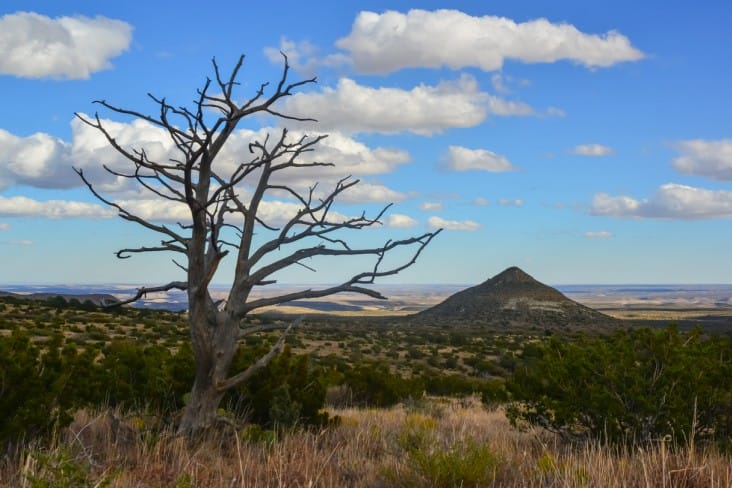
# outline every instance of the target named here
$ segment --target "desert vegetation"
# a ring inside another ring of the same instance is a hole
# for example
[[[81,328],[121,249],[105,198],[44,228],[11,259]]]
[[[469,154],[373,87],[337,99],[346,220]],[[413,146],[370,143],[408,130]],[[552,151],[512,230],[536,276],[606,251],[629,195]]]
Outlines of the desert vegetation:
[[[732,338],[695,331],[633,328],[606,335],[527,329],[501,332],[490,328],[416,325],[381,319],[314,318],[289,336],[282,353],[244,385],[230,391],[221,404],[218,425],[192,440],[175,434],[194,371],[184,314],[128,308],[106,309],[58,300],[35,302],[6,298],[0,300],[1,436],[3,453],[0,482],[4,486],[724,486],[731,485],[730,416],[732,409]],[[234,360],[234,367],[246,368],[279,339],[273,331],[249,336]],[[252,325],[270,324],[277,317],[249,317]]]

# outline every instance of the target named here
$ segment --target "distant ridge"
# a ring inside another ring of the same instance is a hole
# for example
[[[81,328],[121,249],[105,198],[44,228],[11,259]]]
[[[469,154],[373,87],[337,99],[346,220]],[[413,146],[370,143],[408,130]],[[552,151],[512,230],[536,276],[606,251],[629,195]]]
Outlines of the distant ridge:
[[[480,324],[509,327],[577,327],[586,328],[618,324],[617,320],[567,298],[559,291],[536,280],[516,266],[507,269],[483,283],[458,292],[449,297],[441,303],[412,316],[413,320],[423,323],[429,322],[447,324]]]
[[[99,293],[93,294],[68,294],[47,292],[37,293],[16,293],[0,291],[0,297],[11,297],[17,299],[47,301],[60,297],[64,299],[67,303],[73,300],[77,300],[81,303],[90,302],[98,306],[110,306],[120,301],[112,295]]]

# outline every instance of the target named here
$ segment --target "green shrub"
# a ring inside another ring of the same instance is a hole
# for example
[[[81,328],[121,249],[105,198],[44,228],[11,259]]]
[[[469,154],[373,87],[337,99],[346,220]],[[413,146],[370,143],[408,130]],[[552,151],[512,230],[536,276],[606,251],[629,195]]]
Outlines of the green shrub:
[[[308,355],[294,355],[289,346],[285,346],[283,352],[270,362],[268,366],[256,374],[247,382],[229,394],[228,399],[229,408],[235,411],[247,414],[251,421],[267,427],[290,427],[296,425],[325,425],[329,419],[328,414],[322,410],[325,402],[326,388],[323,369],[312,365]],[[257,353],[250,350],[242,350],[234,362],[234,367],[238,370],[243,369],[255,359]]]
[[[391,372],[387,364],[372,362],[363,362],[344,372],[344,383],[350,388],[354,404],[362,406],[384,407],[393,405],[408,398],[416,398],[421,396],[424,391],[424,383],[421,378],[404,378],[397,374]]]
[[[675,327],[663,331],[643,330],[617,332],[608,338],[582,339],[572,344],[553,337],[545,346],[536,346],[507,382],[507,387],[515,402],[508,412],[513,423],[524,421],[545,427],[571,437],[595,438],[614,443],[642,442],[667,436],[683,441],[691,438],[724,440],[732,437],[732,338],[715,337],[705,340],[699,330],[681,334]]]
[[[467,487],[478,487],[489,486],[495,479],[495,473],[501,462],[500,458],[485,444],[470,437],[449,441],[439,438],[436,431],[436,422],[432,418],[421,415],[408,415],[405,421],[405,425],[396,438],[397,445],[404,451],[403,466],[389,470],[384,474],[390,486],[411,487],[421,487],[426,486],[438,488]]]
[[[24,480],[24,485],[33,488],[77,488],[110,486],[111,477],[103,476],[101,480],[92,481],[91,468],[86,459],[75,456],[69,449],[62,446],[50,452],[39,452],[32,460],[33,472],[28,474]]]

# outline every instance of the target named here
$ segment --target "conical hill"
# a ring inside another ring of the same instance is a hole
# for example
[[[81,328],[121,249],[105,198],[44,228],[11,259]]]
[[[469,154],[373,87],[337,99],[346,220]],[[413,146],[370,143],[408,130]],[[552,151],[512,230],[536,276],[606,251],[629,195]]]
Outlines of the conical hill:
[[[421,323],[492,325],[511,327],[580,327],[605,326],[617,323],[617,320],[569,299],[556,289],[541,283],[517,267],[510,267],[487,281],[454,294],[441,303],[413,316],[413,319]]]

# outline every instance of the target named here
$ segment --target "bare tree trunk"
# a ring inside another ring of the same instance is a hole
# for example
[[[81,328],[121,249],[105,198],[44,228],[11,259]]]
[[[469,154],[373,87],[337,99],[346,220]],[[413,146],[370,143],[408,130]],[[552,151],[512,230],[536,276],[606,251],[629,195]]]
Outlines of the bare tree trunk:
[[[189,318],[191,333],[197,336],[192,340],[195,363],[195,380],[178,429],[179,434],[191,435],[202,431],[216,423],[218,407],[226,391],[222,386],[227,379],[233,358],[238,348],[238,322],[214,310],[208,310],[206,306],[192,306]]]
[[[196,377],[178,429],[178,434],[189,435],[193,435],[201,432],[215,423],[217,416],[217,410],[225,392],[219,391],[211,377],[209,372],[197,367]]]

